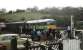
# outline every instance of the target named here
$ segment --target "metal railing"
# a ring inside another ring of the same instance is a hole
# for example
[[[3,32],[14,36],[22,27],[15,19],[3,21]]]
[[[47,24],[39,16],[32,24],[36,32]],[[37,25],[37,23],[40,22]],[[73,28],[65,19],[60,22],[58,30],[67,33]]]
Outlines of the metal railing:
[[[28,50],[63,50],[63,45],[61,45],[63,43],[58,43],[54,41],[47,41],[47,43],[46,41],[44,45],[39,44],[41,45],[35,46],[29,46],[27,49]],[[25,49],[26,50],[26,49],[25,47],[23,50]],[[60,47],[62,46],[62,48]]]

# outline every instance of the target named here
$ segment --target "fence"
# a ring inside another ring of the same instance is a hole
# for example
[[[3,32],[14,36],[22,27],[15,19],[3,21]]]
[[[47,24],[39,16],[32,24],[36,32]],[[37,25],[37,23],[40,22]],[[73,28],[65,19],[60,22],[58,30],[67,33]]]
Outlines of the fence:
[[[80,40],[72,39],[73,40],[67,39],[68,40],[63,40],[63,42],[62,43],[58,43],[54,41],[49,42],[51,41],[45,42],[46,43],[45,47],[44,45],[40,46],[42,45],[38,46],[31,46],[30,45],[29,50],[81,50],[80,47]]]
[[[26,50],[59,50],[58,46],[59,48],[59,45],[57,44],[49,44],[46,46],[42,45],[36,46],[28,46],[30,47]]]
[[[72,39],[73,40],[68,39],[67,40],[63,40],[63,50],[81,50],[80,47],[80,40]]]
[[[63,47],[62,43],[58,43],[55,41],[48,41],[44,43],[44,45],[33,46],[29,46],[27,50],[63,50]],[[24,50],[23,48],[22,50]],[[26,50],[26,49],[25,48],[25,50]]]

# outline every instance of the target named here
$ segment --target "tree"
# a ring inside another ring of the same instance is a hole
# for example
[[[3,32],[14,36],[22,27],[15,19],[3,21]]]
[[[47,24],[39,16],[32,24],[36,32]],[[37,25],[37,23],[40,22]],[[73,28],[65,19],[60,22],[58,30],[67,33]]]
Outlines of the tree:
[[[35,6],[32,8],[34,12],[37,12],[38,11],[38,7],[36,6]]]
[[[18,9],[17,8],[16,13],[19,12],[25,12],[25,10]]]
[[[80,12],[79,10],[77,17],[78,15],[78,20],[83,21],[83,8],[80,8]]]
[[[12,14],[13,12],[11,9],[8,13],[8,14]]]
[[[0,9],[0,13],[6,13],[6,9],[5,8],[1,8],[3,9]]]

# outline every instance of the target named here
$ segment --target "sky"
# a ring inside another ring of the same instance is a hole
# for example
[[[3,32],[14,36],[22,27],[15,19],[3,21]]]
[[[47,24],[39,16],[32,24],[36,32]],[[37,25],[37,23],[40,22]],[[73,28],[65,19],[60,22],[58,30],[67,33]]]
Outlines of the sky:
[[[9,10],[7,11],[12,10],[20,9],[33,8],[35,6],[36,6],[40,9],[42,9],[48,7],[65,7],[69,6],[76,7],[83,7],[83,0],[0,0],[0,9],[5,8],[7,9],[5,10]]]

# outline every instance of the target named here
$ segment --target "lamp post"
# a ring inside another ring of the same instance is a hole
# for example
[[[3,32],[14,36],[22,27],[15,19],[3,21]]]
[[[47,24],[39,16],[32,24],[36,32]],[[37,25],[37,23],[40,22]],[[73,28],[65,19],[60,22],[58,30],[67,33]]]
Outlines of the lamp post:
[[[23,23],[24,21],[23,28],[24,26],[23,30],[24,28],[23,33],[26,33],[26,18],[24,16]]]
[[[20,34],[19,35],[23,33],[24,33],[26,21],[25,22],[25,18],[24,16],[21,20],[24,22],[20,24],[22,25],[18,28],[20,28]]]
[[[20,27],[20,33],[24,32],[23,31],[23,27],[21,25]]]

